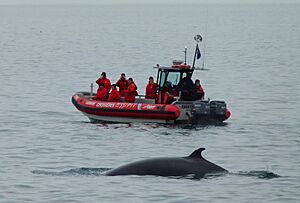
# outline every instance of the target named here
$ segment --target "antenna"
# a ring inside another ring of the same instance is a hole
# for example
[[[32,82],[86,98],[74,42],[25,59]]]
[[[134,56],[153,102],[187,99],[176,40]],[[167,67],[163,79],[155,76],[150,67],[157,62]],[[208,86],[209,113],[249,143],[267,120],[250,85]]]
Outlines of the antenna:
[[[205,62],[206,48],[206,38],[207,40],[206,36],[207,32],[208,20],[208,11],[206,8],[206,18],[205,27],[204,38],[205,38],[203,50],[203,58],[202,65],[202,69],[204,69]]]
[[[184,51],[185,55],[185,60],[184,65],[188,64],[186,62],[187,51],[187,47],[186,46]]]

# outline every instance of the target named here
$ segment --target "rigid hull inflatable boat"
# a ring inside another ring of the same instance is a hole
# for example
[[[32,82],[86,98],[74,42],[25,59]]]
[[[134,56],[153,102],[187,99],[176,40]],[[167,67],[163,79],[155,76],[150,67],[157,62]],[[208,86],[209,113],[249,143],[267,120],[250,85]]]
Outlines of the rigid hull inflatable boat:
[[[124,101],[124,98],[117,102],[98,101],[93,99],[94,94],[91,87],[91,92],[78,92],[73,95],[72,100],[73,105],[93,122],[121,122],[125,123],[130,122],[143,122],[166,123],[220,123],[229,118],[231,114],[224,101],[205,100],[192,89],[187,88],[185,89],[180,88],[181,84],[188,76],[191,77],[195,69],[195,59],[200,53],[198,44],[202,39],[201,35],[196,35],[195,39],[197,42],[194,58],[193,65],[187,65],[186,62],[180,61],[173,61],[173,65],[165,67],[158,65],[154,67],[157,71],[156,83],[158,87],[156,91],[156,99],[149,99],[142,95],[136,96],[135,103],[129,103]],[[185,60],[186,58],[186,48],[185,50]]]
[[[75,107],[85,115],[93,122],[99,121],[116,122],[150,122],[163,123],[174,122],[180,115],[180,110],[177,106],[173,105],[163,104],[140,103],[136,101],[136,103],[120,102],[105,102],[93,100],[90,99],[90,93],[86,92],[78,92],[72,97],[72,101]]]

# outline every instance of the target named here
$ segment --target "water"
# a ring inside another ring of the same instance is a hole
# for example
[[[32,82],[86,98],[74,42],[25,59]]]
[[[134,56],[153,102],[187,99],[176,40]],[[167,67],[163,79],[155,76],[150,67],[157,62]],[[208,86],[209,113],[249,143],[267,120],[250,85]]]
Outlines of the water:
[[[299,202],[300,198],[300,147],[299,128],[300,90],[299,80],[300,50],[299,5],[219,5],[173,6],[169,5],[135,6],[100,6],[0,6],[0,13],[0,99],[1,108],[0,121],[0,202],[200,202]],[[114,83],[123,71],[136,81],[140,93],[144,93],[147,78],[157,72],[151,68],[157,64],[168,65],[174,59],[183,58],[184,47],[188,46],[188,61],[191,61],[195,45],[192,38],[197,32],[206,37],[205,67],[210,70],[195,72],[193,78],[200,78],[208,98],[225,100],[233,115],[224,126],[198,126],[194,129],[187,126],[168,126],[153,124],[92,124],[71,105],[71,95],[77,91],[87,91],[91,82],[95,81],[103,70]],[[102,172],[126,163],[146,158],[164,156],[186,156],[199,147],[205,147],[204,157],[230,171],[227,175],[197,180],[144,176],[105,177]]]

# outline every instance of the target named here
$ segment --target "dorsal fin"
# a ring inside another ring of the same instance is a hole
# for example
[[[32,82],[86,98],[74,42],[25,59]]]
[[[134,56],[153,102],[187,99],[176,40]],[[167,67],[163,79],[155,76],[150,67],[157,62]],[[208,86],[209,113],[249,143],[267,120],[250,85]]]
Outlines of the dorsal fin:
[[[203,158],[201,154],[203,150],[204,152],[205,148],[200,148],[191,153],[188,157],[191,158]]]

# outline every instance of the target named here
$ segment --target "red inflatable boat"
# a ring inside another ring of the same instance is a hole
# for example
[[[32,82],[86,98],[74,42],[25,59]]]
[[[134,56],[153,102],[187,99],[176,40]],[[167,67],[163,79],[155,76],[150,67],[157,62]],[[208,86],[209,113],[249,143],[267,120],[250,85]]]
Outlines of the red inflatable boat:
[[[142,95],[137,96],[134,103],[123,102],[122,98],[120,102],[110,102],[93,100],[93,85],[91,85],[91,92],[79,92],[72,96],[72,102],[76,108],[89,118],[91,121],[118,122],[144,122],[167,123],[221,123],[230,117],[231,114],[224,101],[216,100],[204,99],[204,95],[199,94],[194,83],[191,79],[193,73],[196,69],[195,64],[195,60],[201,57],[198,43],[202,41],[202,37],[200,35],[196,35],[194,39],[197,41],[194,58],[193,65],[187,65],[186,61],[182,61],[174,60],[172,65],[164,67],[158,64],[153,68],[157,68],[157,74],[156,81],[157,87],[154,99],[149,99]],[[185,59],[187,53],[185,48]]]
[[[165,123],[172,122],[178,118],[180,114],[180,110],[177,106],[173,105],[161,104],[138,103],[116,102],[106,102],[98,101],[90,99],[90,93],[84,92],[79,92],[72,96],[72,102],[76,108],[89,118],[92,121],[122,122],[150,122]]]

